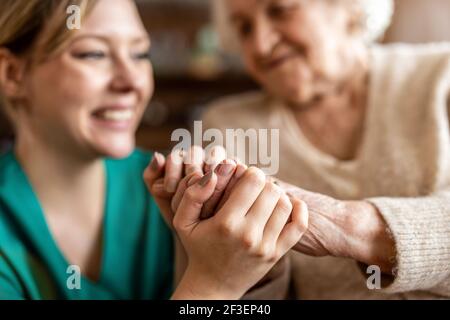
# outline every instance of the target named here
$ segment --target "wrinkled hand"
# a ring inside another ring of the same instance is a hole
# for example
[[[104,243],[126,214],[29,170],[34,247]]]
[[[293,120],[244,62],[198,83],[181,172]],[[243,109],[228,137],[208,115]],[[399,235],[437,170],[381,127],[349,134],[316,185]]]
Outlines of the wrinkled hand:
[[[348,222],[344,213],[345,207],[344,202],[335,199],[321,194],[310,192],[284,182],[280,180],[274,179],[279,186],[292,196],[302,200],[307,203],[310,215],[309,226],[307,231],[298,244],[293,249],[312,256],[325,256],[329,255],[336,256],[344,256],[348,245],[347,240],[347,232]]]
[[[388,227],[377,209],[369,203],[364,201],[341,201],[325,195],[307,191],[279,180],[274,179],[287,193],[296,198],[305,201],[309,210],[309,228],[294,249],[305,254],[313,256],[332,256],[350,258],[369,265],[378,265],[384,273],[391,273],[395,263],[395,243],[388,231]]]

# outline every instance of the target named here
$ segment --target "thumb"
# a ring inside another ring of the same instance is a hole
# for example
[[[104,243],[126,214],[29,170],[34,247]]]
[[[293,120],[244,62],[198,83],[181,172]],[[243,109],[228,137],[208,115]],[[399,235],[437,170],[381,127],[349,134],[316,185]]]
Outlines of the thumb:
[[[153,198],[160,210],[160,212],[168,226],[171,228],[173,227],[173,212],[171,209],[170,201],[171,195],[165,190],[164,185],[164,179],[159,177],[153,184],[150,191],[153,196]]]
[[[143,175],[144,181],[150,193],[152,191],[153,185],[156,181],[159,178],[163,176],[165,164],[165,159],[163,155],[157,152],[155,152],[151,161],[147,168],[145,170]]]
[[[201,210],[204,204],[213,194],[217,181],[217,177],[213,171],[211,171],[205,175],[196,183],[187,188],[184,194],[174,218],[174,226],[177,230],[187,232],[191,231],[200,220],[201,214]]]

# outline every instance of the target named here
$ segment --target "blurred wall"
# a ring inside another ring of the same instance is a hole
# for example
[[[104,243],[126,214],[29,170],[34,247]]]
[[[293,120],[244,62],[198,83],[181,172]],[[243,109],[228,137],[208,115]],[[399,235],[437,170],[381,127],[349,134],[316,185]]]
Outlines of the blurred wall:
[[[403,42],[416,43],[442,41],[450,41],[450,0],[395,0],[396,6],[393,22],[385,37],[385,42]]]

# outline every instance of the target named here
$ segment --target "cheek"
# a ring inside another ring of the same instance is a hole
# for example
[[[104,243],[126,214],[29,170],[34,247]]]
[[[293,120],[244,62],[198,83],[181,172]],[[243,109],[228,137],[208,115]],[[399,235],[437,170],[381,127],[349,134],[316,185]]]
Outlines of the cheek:
[[[142,81],[142,85],[140,89],[142,97],[143,103],[147,104],[154,94],[155,86],[153,68],[151,64],[145,69],[146,71],[141,73]]]
[[[333,81],[337,81],[341,80],[343,76],[347,73],[350,66],[350,56],[347,55],[347,49],[345,43],[346,43],[345,39],[336,39],[330,42],[325,47],[322,53],[322,64],[323,72],[326,78]]]
[[[107,82],[107,77],[98,72],[95,72],[91,69],[74,64],[68,65],[59,63],[51,66],[44,67],[36,72],[31,85],[31,102],[33,107],[47,113],[51,113],[54,115],[60,115],[65,114],[72,117],[77,113],[90,110],[94,107],[96,102],[100,99]]]
[[[252,54],[252,50],[250,46],[248,45],[242,44],[241,55],[243,59],[244,64],[245,68],[254,78],[258,79],[259,77],[258,78],[259,73],[257,69],[256,62],[254,59],[254,55]]]

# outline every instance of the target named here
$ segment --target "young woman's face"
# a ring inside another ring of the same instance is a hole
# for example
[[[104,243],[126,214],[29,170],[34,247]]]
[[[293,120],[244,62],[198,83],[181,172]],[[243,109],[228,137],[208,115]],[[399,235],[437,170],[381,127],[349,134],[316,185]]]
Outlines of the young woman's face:
[[[352,9],[345,5],[323,0],[227,0],[228,8],[232,22],[238,34],[245,63],[248,70],[255,79],[267,90],[276,96],[293,103],[304,104],[333,90],[342,81],[347,77],[364,45],[361,39],[361,32],[353,32],[356,27],[353,22],[356,18],[351,16]]]
[[[105,156],[119,158],[127,156],[135,147],[135,132],[154,89],[152,68],[149,58],[150,40],[143,26],[133,1],[129,0],[97,0],[97,4],[91,13],[82,21],[81,28],[71,40],[62,53],[35,67],[26,77],[26,95],[29,107],[28,114],[30,129],[43,138],[45,142],[55,144],[68,150],[89,156]]]

